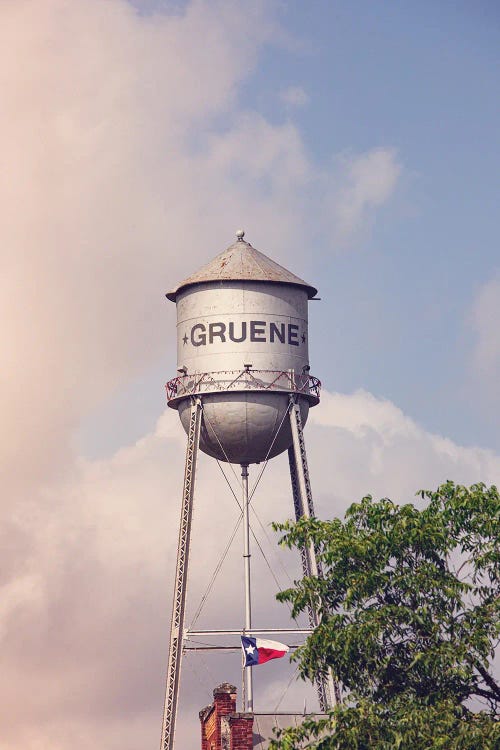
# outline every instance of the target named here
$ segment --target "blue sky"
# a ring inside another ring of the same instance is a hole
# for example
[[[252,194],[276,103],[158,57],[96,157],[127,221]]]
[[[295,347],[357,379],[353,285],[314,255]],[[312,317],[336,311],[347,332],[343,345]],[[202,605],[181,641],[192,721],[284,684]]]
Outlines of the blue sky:
[[[496,3],[322,2],[277,4],[273,16],[277,29],[260,49],[254,69],[242,76],[236,92],[239,111],[253,111],[278,127],[289,121],[298,129],[309,159],[320,168],[328,168],[340,159],[378,147],[394,149],[402,169],[398,184],[387,204],[372,212],[361,231],[331,249],[325,245],[325,234],[311,235],[299,270],[320,287],[322,301],[311,309],[313,369],[329,389],[347,392],[362,388],[394,402],[426,428],[467,445],[500,448],[494,405],[498,406],[498,390],[489,382],[486,391],[474,371],[473,362],[476,335],[471,317],[481,286],[498,277],[500,258],[497,236],[500,160],[499,99],[498,95],[500,14]],[[124,420],[124,429],[139,434],[157,414],[159,367],[152,367],[100,411],[83,431],[82,441],[88,453],[116,448],[114,433],[117,418]],[[238,217],[259,249],[273,255],[260,228],[246,224],[244,208]],[[227,237],[207,242],[207,260],[231,241],[232,218],[228,216]],[[143,415],[124,413],[123,403],[131,398],[144,401]],[[210,126],[222,133],[234,125],[227,112]],[[282,94],[289,88],[303,92],[300,103],[286,103]],[[138,4],[143,12],[171,8],[168,3]],[[173,362],[162,359],[165,378],[173,372]],[[100,422],[101,441],[95,444],[95,418]],[[181,275],[189,275],[194,265],[187,258]],[[308,217],[314,227],[314,202],[308,204]],[[165,277],[165,288],[177,280]],[[327,330],[329,346],[323,346]],[[311,201],[305,189],[304,202]]]
[[[500,263],[496,221],[499,192],[500,145],[498,79],[500,13],[495,3],[288,3],[284,15],[288,27],[305,42],[303,55],[269,53],[265,68],[269,78],[258,76],[249,86],[250,98],[279,118],[270,89],[281,81],[300,82],[311,97],[308,105],[297,116],[308,146],[318,161],[327,161],[335,151],[358,151],[378,145],[395,147],[405,170],[402,184],[389,209],[375,220],[372,232],[347,253],[327,259],[314,257],[320,273],[323,308],[332,321],[334,360],[315,360],[329,386],[343,391],[363,387],[391,399],[431,430],[451,435],[459,441],[499,447],[496,422],[469,379],[472,337],[467,319],[479,287],[497,273]],[[340,310],[350,310],[344,331],[334,326]]]

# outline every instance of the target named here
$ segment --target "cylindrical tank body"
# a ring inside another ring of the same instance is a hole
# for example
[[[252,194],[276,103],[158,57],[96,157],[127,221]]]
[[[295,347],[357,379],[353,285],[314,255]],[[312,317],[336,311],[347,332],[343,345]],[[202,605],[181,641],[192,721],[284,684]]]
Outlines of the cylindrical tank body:
[[[257,281],[229,281],[217,284],[207,282],[190,287],[180,292],[177,298],[177,322],[178,368],[186,367],[189,373],[214,372],[228,370],[243,370],[247,363],[257,370],[284,371],[289,370],[300,372],[308,366],[307,293],[303,288],[279,283],[269,283]]]
[[[287,411],[292,393],[300,404],[303,423],[307,418],[310,404],[318,400],[308,392],[309,371],[307,303],[316,291],[240,239],[199,273],[189,279],[168,295],[177,305],[178,378],[170,405],[178,409],[182,425],[188,431],[191,395],[199,393],[204,401],[200,448],[209,455],[233,463],[255,463],[275,456],[287,449],[292,441]]]

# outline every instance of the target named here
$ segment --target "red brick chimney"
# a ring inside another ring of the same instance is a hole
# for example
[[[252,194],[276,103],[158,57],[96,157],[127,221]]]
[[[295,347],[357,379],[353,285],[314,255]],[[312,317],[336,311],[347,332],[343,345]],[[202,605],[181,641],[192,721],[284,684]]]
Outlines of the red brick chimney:
[[[201,710],[199,714],[201,725],[201,750],[252,750],[253,742],[252,738],[253,732],[253,714],[236,713],[236,687],[228,683],[223,683],[213,690],[214,700],[213,704]]]
[[[231,715],[225,720],[229,722],[230,732],[230,744],[228,750],[252,750],[253,744],[253,714],[236,713]]]

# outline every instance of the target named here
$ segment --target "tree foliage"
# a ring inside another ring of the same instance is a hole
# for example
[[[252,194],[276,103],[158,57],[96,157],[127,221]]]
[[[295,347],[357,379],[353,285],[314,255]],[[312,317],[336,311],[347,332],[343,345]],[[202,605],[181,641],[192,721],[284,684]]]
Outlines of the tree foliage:
[[[497,711],[500,705],[500,688],[492,673],[492,661],[499,632],[500,548],[500,497],[496,488],[478,484],[467,488],[447,481],[434,492],[423,491],[418,494],[428,504],[421,510],[410,504],[399,506],[387,498],[376,502],[369,496],[349,508],[343,520],[321,521],[315,518],[275,525],[284,546],[300,548],[314,543],[322,569],[322,577],[305,577],[277,598],[291,604],[294,618],[314,603],[322,621],[295,655],[302,678],[315,680],[331,671],[341,687],[342,701],[327,718],[307,720],[301,728],[283,731],[274,747],[283,750],[302,747],[350,750],[383,750],[395,748],[459,750],[500,748],[500,728]]]

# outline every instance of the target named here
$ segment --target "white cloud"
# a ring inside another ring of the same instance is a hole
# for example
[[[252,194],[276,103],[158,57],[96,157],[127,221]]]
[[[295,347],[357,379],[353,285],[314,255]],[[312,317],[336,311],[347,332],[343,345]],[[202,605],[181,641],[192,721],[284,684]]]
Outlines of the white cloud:
[[[11,545],[4,557],[14,560],[2,605],[3,619],[2,648],[4,655],[0,700],[11,721],[0,730],[1,744],[8,750],[30,750],[43,746],[63,750],[71,734],[74,750],[87,750],[98,741],[107,748],[132,748],[158,741],[168,634],[168,609],[172,589],[185,438],[175,413],[167,409],[154,432],[105,461],[81,461],[69,479],[45,493],[46,507],[41,511],[34,502],[21,519],[12,513]],[[368,492],[410,503],[419,487],[432,487],[449,478],[466,483],[498,481],[500,456],[478,448],[464,448],[422,429],[391,403],[360,391],[352,395],[324,393],[321,405],[311,412],[306,437],[316,510],[322,518],[342,514],[347,506]],[[239,512],[214,461],[201,456],[196,492],[188,622],[198,603]],[[239,684],[239,656],[190,657],[185,665],[178,740],[182,745],[198,742],[197,711],[210,700],[213,686],[226,678]],[[239,626],[243,610],[241,590],[241,542],[239,533],[199,625],[223,623]],[[266,529],[270,521],[292,515],[286,455],[271,461],[253,502]],[[273,600],[275,585],[253,542],[254,622],[278,626],[287,616]],[[257,701],[277,702],[292,672],[284,662],[257,674]],[[298,573],[299,560],[290,552],[279,564],[277,548],[269,546],[258,522],[252,524],[283,586]],[[303,695],[300,685],[293,685],[284,706],[302,710]],[[308,705],[312,707],[313,691],[308,690]],[[258,474],[251,469],[251,486]]]
[[[333,222],[332,231],[338,235],[340,240],[360,229],[366,221],[372,217],[373,210],[387,202],[393,193],[401,173],[402,169],[394,149],[386,148],[376,148],[365,153],[350,157],[344,157],[341,161],[341,182],[329,199],[333,202]]]
[[[476,375],[487,390],[488,394],[500,399],[500,278],[496,277],[484,284],[479,291],[472,309],[471,320],[476,338],[473,356],[473,367]]]
[[[413,494],[422,487],[431,488],[449,479],[466,484],[481,480],[491,484],[499,481],[500,461],[498,454],[478,448],[464,448],[445,437],[427,432],[393,404],[361,391],[351,395],[324,393],[321,408],[311,411],[311,421],[315,428],[312,434],[313,463],[317,474],[322,472],[321,466],[331,464],[337,457],[329,503],[333,494],[340,507],[334,506],[335,511],[343,511],[347,503],[368,493],[381,497],[387,495],[396,500],[412,501]],[[329,505],[322,508],[323,515],[329,515]],[[321,438],[328,433],[328,439]],[[321,492],[329,492],[325,487]]]
[[[257,2],[247,13],[227,2],[193,2],[183,14],[140,17],[124,0],[53,0],[43,2],[3,2],[0,11],[0,79],[2,87],[2,176],[0,198],[5,213],[0,234],[3,262],[0,301],[2,317],[9,325],[3,347],[1,403],[6,438],[1,447],[13,477],[27,476],[22,464],[29,460],[31,477],[36,483],[69,459],[69,436],[82,415],[159,356],[165,347],[165,335],[158,321],[174,314],[162,301],[162,289],[185,272],[186,246],[193,266],[208,254],[202,236],[219,236],[229,243],[234,222],[225,207],[227,196],[243,198],[236,179],[227,179],[227,166],[193,156],[191,137],[195,131],[205,139],[211,132],[214,117],[233,111],[238,83],[251,71],[260,45],[265,41],[273,25]],[[217,210],[204,206],[206,185],[218,196]]]
[[[322,172],[308,157],[299,132],[292,124],[272,125],[257,114],[240,110],[238,88],[255,67],[261,46],[273,40],[275,28],[267,3],[240,4],[195,0],[181,12],[141,16],[124,0],[5,0],[0,5],[0,82],[2,94],[0,201],[4,211],[1,231],[0,313],[6,323],[0,388],[2,484],[2,651],[5,655],[0,684],[0,702],[8,720],[0,729],[0,743],[5,750],[84,749],[99,746],[127,750],[158,740],[168,629],[168,603],[176,541],[184,439],[171,411],[163,417],[154,433],[105,461],[84,462],[74,452],[74,436],[81,419],[171,348],[174,308],[165,305],[161,292],[231,242],[231,232],[243,223],[249,239],[295,269],[312,228],[329,221],[329,210],[322,216],[317,197],[338,186],[338,175]],[[201,538],[207,562],[217,558],[220,527],[233,523],[236,509],[230,501],[213,504]],[[289,509],[283,461],[263,484],[274,501],[263,513],[265,522]],[[197,519],[205,518],[202,498],[218,498],[221,490],[212,464],[201,466]],[[359,212],[384,200],[365,188],[364,202],[351,193]],[[206,570],[193,571],[193,586],[199,595],[206,581]],[[194,711],[207,699],[195,691],[183,697]],[[353,168],[354,183],[368,179]],[[340,191],[345,212],[350,200]],[[318,485],[326,498],[328,482]]]
[[[272,125],[257,114],[238,110],[237,88],[254,67],[260,46],[270,40],[275,26],[264,2],[245,9],[228,2],[191,2],[183,13],[139,16],[125,0],[61,0],[17,2],[10,0],[0,6],[0,77],[4,115],[0,132],[3,154],[0,200],[4,210],[0,239],[4,264],[0,285],[0,310],[9,327],[6,332],[0,396],[5,434],[1,450],[12,481],[23,492],[58,473],[71,462],[71,437],[82,416],[160,357],[168,344],[159,320],[173,321],[173,309],[163,302],[162,290],[230,242],[233,228],[244,224],[250,241],[293,266],[293,255],[304,265],[303,247],[329,220],[329,207],[321,214],[319,195],[334,190],[338,176],[322,172],[308,158],[299,132],[292,124]],[[380,204],[394,186],[397,169],[392,152],[379,151],[356,158],[348,168],[349,187],[340,191],[338,209],[343,229],[359,223],[366,207]],[[215,127],[222,115],[226,119],[223,133]]]
[[[299,86],[290,86],[280,92],[279,96],[283,103],[289,107],[295,108],[299,108],[303,107],[309,103],[309,96],[303,87]]]

